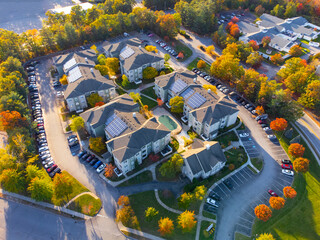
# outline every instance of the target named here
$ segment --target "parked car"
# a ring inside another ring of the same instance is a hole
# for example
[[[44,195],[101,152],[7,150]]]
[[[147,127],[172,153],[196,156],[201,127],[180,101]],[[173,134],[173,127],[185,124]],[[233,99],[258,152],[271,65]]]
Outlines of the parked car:
[[[251,105],[250,104],[246,104],[245,107],[246,109],[250,107]]]
[[[212,192],[212,194],[211,192],[209,196],[213,199],[219,201],[221,200],[220,196],[214,192]]]
[[[88,163],[95,157],[94,155],[90,155],[84,160]]]
[[[277,137],[275,135],[271,134],[266,136],[270,139],[275,139]]]
[[[294,172],[291,170],[286,169],[282,169],[282,173],[289,176],[294,176]]]
[[[206,203],[207,203],[217,208],[219,207],[219,205],[217,201],[209,197],[206,199]]]
[[[46,169],[48,173],[52,172],[54,169],[58,167],[55,163],[54,166],[53,164],[50,168]]]
[[[264,114],[260,115],[256,117],[256,121],[262,120],[266,120],[268,118],[268,114]]]
[[[241,104],[241,105],[245,106],[247,104],[246,101],[242,101]]]
[[[102,164],[96,169],[97,173],[101,173],[105,168],[106,165],[104,163]]]
[[[271,130],[270,127],[264,127],[263,129],[264,131],[268,131]]]
[[[283,164],[280,166],[284,169],[286,169],[293,170],[293,166],[290,164]]]
[[[92,166],[99,160],[97,158],[93,158],[90,162],[89,164]]]
[[[208,212],[210,212],[216,214],[217,212],[217,208],[213,207],[212,205],[206,204],[204,206],[204,210]]]
[[[86,153],[81,157],[81,160],[85,160],[89,155],[90,154]]]
[[[97,163],[96,161],[96,163],[93,167],[96,169],[103,163],[99,160]]]
[[[246,137],[249,137],[249,133],[242,133],[238,135],[242,138]]]
[[[259,120],[258,123],[261,124],[266,124],[266,120]]]
[[[44,165],[45,170],[46,169],[47,169],[54,165],[54,162],[52,161],[50,161],[48,162]]]
[[[261,124],[260,126],[263,128],[268,127],[268,125],[266,124]]]
[[[282,159],[282,161],[281,159],[282,164],[287,164],[292,165],[292,162],[289,160]]]
[[[84,150],[82,151],[78,154],[78,158],[80,158],[85,154],[88,152],[85,150]]]
[[[271,189],[269,189],[268,192],[271,196],[276,197],[278,197],[278,195]]]

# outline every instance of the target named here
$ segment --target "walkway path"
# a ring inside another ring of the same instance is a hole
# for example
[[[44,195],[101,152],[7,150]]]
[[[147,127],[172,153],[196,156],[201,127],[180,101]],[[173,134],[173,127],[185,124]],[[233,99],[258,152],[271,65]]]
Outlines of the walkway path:
[[[67,203],[63,206],[66,208],[74,201],[81,196],[86,195],[90,195],[96,199],[99,199],[96,195],[91,192],[83,192],[79,194],[73,198]]]
[[[146,233],[138,230],[126,227],[120,222],[119,221],[118,226],[121,231],[124,231],[132,233],[139,236],[144,237],[148,239],[157,240],[164,240],[166,239],[155,236],[151,234]],[[131,239],[133,238],[128,238]]]

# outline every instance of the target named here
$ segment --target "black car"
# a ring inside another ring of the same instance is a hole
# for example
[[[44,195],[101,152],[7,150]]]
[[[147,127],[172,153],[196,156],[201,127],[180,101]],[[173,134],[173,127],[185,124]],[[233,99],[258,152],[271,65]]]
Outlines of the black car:
[[[85,160],[90,154],[86,153],[81,157],[81,160]]]
[[[91,160],[96,156],[93,155],[89,155],[91,156],[87,157],[86,161],[87,163],[91,162]]]
[[[84,150],[78,154],[78,158],[80,158],[88,152],[85,150]]]
[[[37,95],[33,95],[29,98],[34,99],[39,99],[39,96]]]
[[[98,162],[98,159],[97,158],[93,158],[90,162],[89,164],[92,166],[97,162]]]
[[[226,188],[232,189],[233,186],[232,185],[231,181],[228,179],[224,181],[224,184],[228,187]]]
[[[282,159],[282,161],[281,159],[282,164],[287,164],[292,165],[292,162],[289,160]]]

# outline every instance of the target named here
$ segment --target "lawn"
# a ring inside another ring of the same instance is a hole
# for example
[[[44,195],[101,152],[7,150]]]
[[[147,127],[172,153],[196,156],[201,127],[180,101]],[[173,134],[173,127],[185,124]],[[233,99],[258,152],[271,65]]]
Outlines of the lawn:
[[[316,39],[312,40],[314,42],[319,42],[320,44],[320,37],[319,35]]]
[[[120,95],[122,95],[126,93],[123,89],[119,88],[116,88],[116,92]]]
[[[278,52],[272,49],[269,49],[272,51],[271,54],[268,54],[266,53],[267,49],[265,48],[259,48],[259,50],[257,50],[270,56],[271,56],[277,53]]]
[[[216,219],[216,215],[207,211],[203,210],[202,215],[205,217],[213,219]]]
[[[273,216],[269,221],[265,222],[256,219],[253,229],[253,234],[259,234],[265,232],[269,232],[273,234],[276,239],[295,240],[295,239],[308,240],[319,239],[320,231],[320,213],[319,209],[320,205],[320,168],[316,160],[308,147],[302,139],[301,143],[306,149],[303,157],[310,159],[309,171],[304,174],[296,174],[294,179],[293,186],[298,193],[296,198],[287,200],[284,208],[273,212]],[[289,139],[283,136],[280,143],[287,152]]]
[[[91,216],[95,216],[99,211],[102,205],[100,198],[96,199],[92,196],[88,194],[84,194],[86,195],[83,195],[78,198],[67,207],[69,209]]]
[[[141,96],[141,100],[143,104],[144,105],[148,105],[149,110],[150,110],[158,105],[157,101],[154,101],[142,95]]]
[[[235,168],[237,168],[244,164],[247,160],[248,159],[247,155],[245,151],[242,147],[240,147],[236,149],[231,149],[227,151],[224,152],[225,155],[227,160],[227,164],[234,164]]]
[[[188,59],[192,54],[192,50],[187,46],[181,42],[177,40],[172,40],[174,41],[170,41],[169,45],[170,45],[174,48],[177,53],[178,53],[182,52],[184,56],[184,58],[182,59],[177,60],[180,61],[184,61]]]
[[[187,67],[188,70],[192,70],[193,68],[197,68],[197,64],[198,62],[201,58],[198,57],[194,59]],[[199,70],[206,72],[208,74],[210,74],[210,63],[209,65],[206,61],[206,65],[205,68]]]
[[[149,182],[153,180],[151,171],[147,170],[128,180],[120,184],[119,187],[129,186],[131,185],[135,185],[141,183]]]
[[[143,193],[134,194],[129,196],[131,205],[138,219],[140,225],[139,230],[148,233],[158,236],[161,234],[158,231],[158,221],[162,218],[168,217],[174,221],[174,230],[173,234],[169,236],[165,236],[166,239],[173,240],[191,240],[195,239],[196,227],[194,227],[192,231],[188,233],[183,233],[181,229],[178,226],[177,222],[178,214],[169,211],[163,208],[156,200],[154,191],[141,192]],[[146,221],[145,216],[145,210],[149,207],[153,207],[160,212],[151,222]]]
[[[205,230],[212,224],[212,223],[207,221],[202,221],[201,223],[200,234],[199,238],[200,240],[209,239],[213,239],[214,237],[214,232],[210,234]],[[215,228],[215,223],[213,223],[213,225],[214,230]]]
[[[130,82],[128,86],[124,87],[122,84],[122,78],[118,78],[117,80],[116,78],[116,84],[127,90],[134,89],[138,88],[140,86],[132,82]]]
[[[244,235],[236,232],[235,235],[235,240],[251,240],[251,238]]]
[[[262,170],[263,164],[263,160],[259,158],[252,158],[251,161],[254,166],[260,171]]]
[[[220,144],[222,148],[224,148],[228,146],[231,141],[237,141],[239,140],[237,136],[234,131],[231,131],[231,132],[224,134],[214,139],[214,141],[218,141]]]
[[[154,87],[151,87],[147,88],[141,91],[141,93],[146,95],[156,100],[157,98],[157,97],[153,88]]]

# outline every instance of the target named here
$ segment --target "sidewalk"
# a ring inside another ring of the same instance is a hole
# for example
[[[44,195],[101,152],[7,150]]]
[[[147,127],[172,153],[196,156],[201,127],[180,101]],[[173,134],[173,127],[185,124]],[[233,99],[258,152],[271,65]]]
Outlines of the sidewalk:
[[[39,202],[28,197],[24,196],[14,193],[8,192],[2,189],[0,189],[0,194],[4,195],[9,197],[10,200],[20,203],[22,202],[26,202],[33,205],[44,208],[56,211],[60,213],[64,213],[65,214],[70,215],[70,217],[76,217],[84,219],[84,220],[91,219],[92,217],[85,215],[81,213],[76,212],[72,210],[66,209],[68,208],[56,206],[52,204],[43,202]]]
[[[119,227],[120,231],[124,231],[129,232],[134,234],[148,239],[157,240],[164,240],[166,239],[155,236],[154,235],[139,231],[139,230],[134,229],[126,227],[120,222],[118,224],[118,229]],[[130,238],[133,239],[135,238]]]

